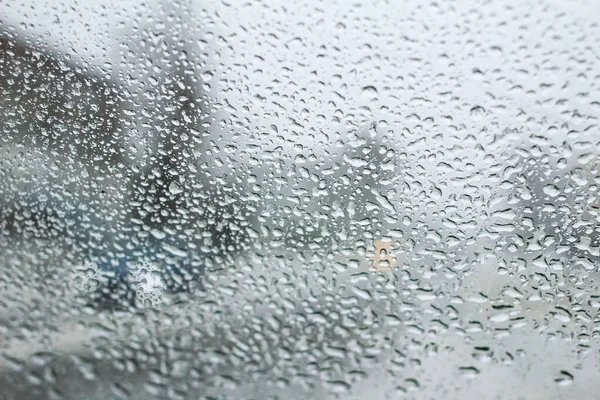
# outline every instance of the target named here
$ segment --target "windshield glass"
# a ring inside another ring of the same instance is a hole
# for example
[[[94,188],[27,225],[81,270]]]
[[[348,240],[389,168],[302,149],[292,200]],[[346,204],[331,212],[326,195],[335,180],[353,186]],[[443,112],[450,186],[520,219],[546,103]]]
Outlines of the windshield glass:
[[[0,385],[3,399],[480,399],[591,399],[599,393],[600,273],[600,158],[600,5],[593,0],[471,1],[214,1],[152,0],[46,1],[0,1]]]

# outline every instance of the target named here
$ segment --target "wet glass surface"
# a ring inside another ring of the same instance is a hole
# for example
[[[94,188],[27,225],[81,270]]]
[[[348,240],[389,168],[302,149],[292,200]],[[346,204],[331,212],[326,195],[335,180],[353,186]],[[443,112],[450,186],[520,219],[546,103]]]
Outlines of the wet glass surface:
[[[593,399],[599,391],[600,131],[600,6],[593,1],[303,2],[100,1],[91,2],[9,1],[0,4],[0,399],[480,399]]]

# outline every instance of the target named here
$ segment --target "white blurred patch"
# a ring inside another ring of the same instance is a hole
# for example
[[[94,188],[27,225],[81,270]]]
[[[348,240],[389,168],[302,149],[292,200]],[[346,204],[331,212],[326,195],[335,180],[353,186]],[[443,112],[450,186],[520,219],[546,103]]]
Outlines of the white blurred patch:
[[[137,262],[131,269],[129,277],[129,281],[136,292],[136,299],[140,306],[148,306],[155,307],[163,303],[163,290],[167,288],[163,281],[159,267],[149,262]]]

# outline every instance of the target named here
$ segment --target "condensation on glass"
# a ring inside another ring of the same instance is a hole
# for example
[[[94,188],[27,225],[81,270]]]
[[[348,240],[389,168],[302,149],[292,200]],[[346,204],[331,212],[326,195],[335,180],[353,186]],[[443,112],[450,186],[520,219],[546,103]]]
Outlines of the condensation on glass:
[[[14,1],[0,2],[0,399],[85,399],[592,399],[600,393],[600,198],[600,6],[592,0],[472,1],[156,1]]]

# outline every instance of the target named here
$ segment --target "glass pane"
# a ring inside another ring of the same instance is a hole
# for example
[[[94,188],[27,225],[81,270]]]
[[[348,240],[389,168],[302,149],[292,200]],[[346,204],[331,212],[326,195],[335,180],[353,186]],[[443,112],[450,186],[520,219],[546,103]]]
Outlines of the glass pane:
[[[477,1],[304,1],[52,1],[14,0],[0,5],[0,399],[480,399],[590,399],[600,393],[600,272],[600,124],[600,5],[593,0]]]

